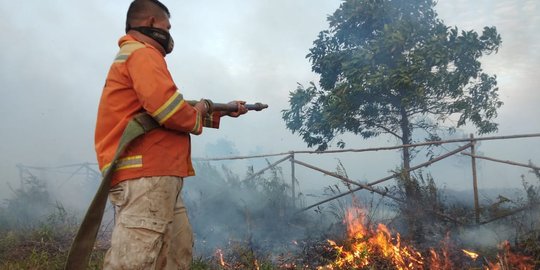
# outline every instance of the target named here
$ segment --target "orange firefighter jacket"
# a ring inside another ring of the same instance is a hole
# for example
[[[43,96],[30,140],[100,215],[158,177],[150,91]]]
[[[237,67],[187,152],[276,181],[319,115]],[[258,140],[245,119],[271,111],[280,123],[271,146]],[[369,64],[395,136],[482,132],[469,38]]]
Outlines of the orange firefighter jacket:
[[[120,49],[109,71],[99,105],[95,134],[95,147],[100,170],[104,173],[109,167],[119,143],[122,133],[133,116],[141,112],[148,112],[162,127],[154,130],[138,138],[130,144],[117,164],[111,184],[113,186],[124,180],[154,176],[176,176],[183,177],[195,175],[191,160],[190,134],[201,134],[203,126],[215,128],[219,127],[220,113],[216,112],[211,115],[203,115],[185,101],[175,85],[169,72],[163,55],[155,48],[150,45],[139,41],[127,34],[118,41]]]

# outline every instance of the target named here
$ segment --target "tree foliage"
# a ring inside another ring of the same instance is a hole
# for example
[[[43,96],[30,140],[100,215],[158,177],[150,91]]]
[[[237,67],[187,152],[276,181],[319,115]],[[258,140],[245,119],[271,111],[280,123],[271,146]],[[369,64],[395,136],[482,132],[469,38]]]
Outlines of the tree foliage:
[[[290,108],[282,112],[287,128],[300,135],[309,147],[317,146],[319,150],[325,150],[340,133],[351,132],[366,138],[375,137],[381,134],[391,134],[406,144],[411,142],[412,131],[416,129],[424,130],[430,135],[430,139],[439,138],[437,134],[441,123],[452,122],[446,127],[453,129],[471,122],[481,134],[497,131],[497,124],[491,121],[497,116],[497,110],[502,104],[498,97],[496,76],[484,72],[479,61],[482,56],[497,52],[502,40],[495,27],[485,27],[481,34],[474,31],[461,31],[456,27],[447,27],[434,10],[436,1],[428,0],[345,0],[328,20],[330,29],[320,32],[307,57],[311,62],[313,71],[320,75],[319,87],[313,82],[306,86],[300,84],[290,95]],[[344,147],[344,142],[340,141],[336,145]]]

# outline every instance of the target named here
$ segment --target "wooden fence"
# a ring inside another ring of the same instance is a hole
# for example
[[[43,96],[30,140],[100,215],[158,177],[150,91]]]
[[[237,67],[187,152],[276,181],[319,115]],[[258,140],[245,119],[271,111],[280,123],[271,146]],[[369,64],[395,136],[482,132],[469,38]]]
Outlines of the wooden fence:
[[[385,147],[358,149],[351,149],[320,151],[292,151],[280,153],[260,155],[224,157],[214,158],[195,158],[195,160],[204,161],[217,161],[262,158],[280,156],[284,157],[251,175],[246,180],[256,177],[262,174],[266,171],[286,161],[290,161],[291,167],[291,195],[293,204],[297,201],[296,185],[296,164],[335,178],[357,187],[350,190],[310,205],[299,210],[304,211],[345,196],[361,190],[367,190],[399,202],[403,204],[404,200],[388,193],[386,189],[377,188],[376,185],[398,177],[402,172],[411,172],[428,166],[447,158],[457,154],[465,155],[471,157],[471,171],[472,175],[471,179],[473,188],[475,221],[475,225],[483,225],[514,214],[532,207],[530,206],[521,207],[513,210],[506,214],[495,217],[488,220],[481,220],[480,215],[481,209],[479,199],[477,169],[476,160],[479,159],[510,165],[523,167],[538,171],[540,168],[531,164],[526,164],[476,155],[476,148],[477,142],[482,141],[504,140],[526,138],[535,138],[540,137],[540,133],[526,134],[506,136],[475,137],[471,134],[469,138],[425,142],[414,144]],[[394,150],[424,146],[449,144],[451,143],[465,143],[454,150],[453,150],[432,159],[428,161],[417,165],[410,168],[367,183],[361,183],[333,172],[318,167],[299,160],[298,157],[301,154],[311,154],[320,155],[334,153],[340,153],[353,152],[355,153]],[[466,225],[456,218],[440,212],[432,211],[434,214],[451,221],[462,225]],[[464,152],[467,150],[471,152]]]
[[[459,154],[471,157],[471,171],[472,175],[471,179],[473,188],[475,217],[475,225],[483,225],[514,214],[532,207],[530,205],[518,208],[511,211],[506,214],[486,220],[481,220],[480,215],[481,209],[479,201],[477,169],[476,160],[480,159],[498,163],[528,168],[539,172],[540,168],[531,164],[526,164],[477,155],[476,150],[476,142],[483,141],[504,140],[526,138],[536,138],[540,137],[540,133],[534,134],[527,134],[507,136],[475,137],[471,134],[469,138],[427,142],[405,145],[386,147],[359,149],[327,150],[328,151],[292,151],[280,153],[259,155],[223,157],[215,158],[194,158],[194,160],[211,162],[216,161],[235,160],[261,158],[284,156],[282,158],[249,176],[244,181],[256,177],[286,161],[290,161],[291,171],[291,197],[294,205],[297,200],[296,181],[296,166],[298,165],[324,174],[338,179],[342,181],[355,186],[355,188],[302,208],[300,211],[304,211],[353,193],[362,190],[367,190],[398,202],[403,203],[403,199],[388,193],[386,189],[378,188],[377,185],[397,177],[404,172],[411,172],[433,164],[449,157]],[[357,181],[302,161],[297,158],[301,155],[321,155],[335,153],[342,153],[351,152],[356,153],[395,150],[424,146],[449,144],[452,143],[462,143],[464,144],[453,150],[434,158],[426,162],[413,166],[407,170],[401,171],[367,183],[361,183]],[[76,174],[86,174],[87,178],[94,177],[99,177],[100,173],[92,168],[96,163],[84,163],[61,166],[53,168],[18,165],[21,181],[26,177],[31,174],[30,170],[54,171],[75,169],[64,183],[68,181]],[[466,225],[456,218],[440,212],[432,211],[434,214],[451,221],[462,225]]]

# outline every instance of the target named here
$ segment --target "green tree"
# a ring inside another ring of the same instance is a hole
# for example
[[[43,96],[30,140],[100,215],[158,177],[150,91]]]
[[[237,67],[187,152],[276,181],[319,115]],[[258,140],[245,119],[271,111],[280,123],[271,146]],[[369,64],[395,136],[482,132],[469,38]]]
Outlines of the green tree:
[[[480,58],[498,51],[502,40],[495,27],[485,27],[481,34],[474,31],[461,31],[456,27],[447,27],[434,10],[436,1],[430,0],[345,0],[329,19],[329,29],[320,32],[307,57],[311,62],[313,71],[320,75],[319,87],[313,82],[307,87],[300,84],[290,95],[290,108],[282,112],[287,128],[300,135],[310,148],[315,146],[321,151],[327,149],[338,135],[348,132],[368,138],[389,134],[405,145],[413,142],[412,134],[416,129],[425,131],[429,140],[437,140],[444,124],[449,132],[471,122],[480,135],[497,131],[497,124],[491,121],[497,116],[497,110],[502,104],[498,97],[498,89],[495,75],[486,74],[481,67]],[[403,148],[404,181],[411,181],[409,173],[411,154],[408,148]],[[343,148],[346,144],[340,139],[336,146]]]

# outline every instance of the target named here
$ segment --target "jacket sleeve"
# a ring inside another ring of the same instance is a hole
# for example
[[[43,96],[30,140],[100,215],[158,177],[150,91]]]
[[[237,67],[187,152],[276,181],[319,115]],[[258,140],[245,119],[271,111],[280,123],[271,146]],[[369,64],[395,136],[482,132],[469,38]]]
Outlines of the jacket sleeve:
[[[203,125],[204,127],[213,128],[219,128],[220,121],[221,117],[221,112],[214,112],[210,114],[206,114],[204,117],[204,121]]]
[[[219,119],[210,118],[213,120],[208,120],[209,116],[204,116],[197,110],[186,102],[173,81],[163,57],[160,53],[152,48],[146,47],[137,50],[130,55],[126,62],[127,69],[133,83],[133,88],[144,109],[161,125],[167,128],[183,132],[195,134],[201,134],[203,126],[210,122],[213,126],[219,126]],[[217,120],[217,124],[212,121]]]

